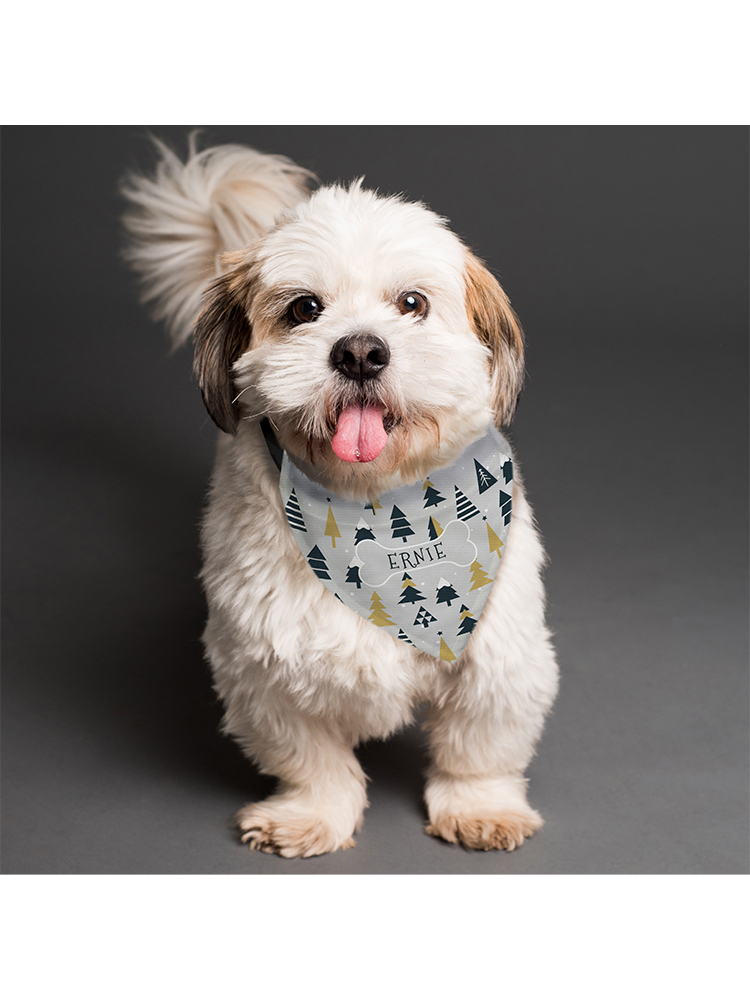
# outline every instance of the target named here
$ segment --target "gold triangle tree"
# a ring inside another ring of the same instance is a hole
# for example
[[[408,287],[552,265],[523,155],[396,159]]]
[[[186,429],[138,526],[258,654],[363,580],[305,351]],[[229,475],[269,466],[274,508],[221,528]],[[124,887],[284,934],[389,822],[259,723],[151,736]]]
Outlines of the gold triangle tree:
[[[455,661],[457,658],[443,638],[441,636],[440,645],[439,659],[449,662]]]
[[[335,519],[332,508],[329,504],[326,526],[324,533],[326,536],[331,537],[332,543],[332,547],[336,548],[336,538],[340,538],[341,534]]]
[[[505,545],[487,521],[486,528],[487,526],[489,550],[490,554],[496,552],[500,558],[502,557],[501,548]]]
[[[373,591],[371,602],[371,613],[367,620],[380,627],[395,625],[396,623],[391,620],[387,614],[384,604],[376,591]]]
[[[470,590],[478,589],[488,584],[492,584],[492,579],[486,573],[477,559],[470,565],[472,584]]]

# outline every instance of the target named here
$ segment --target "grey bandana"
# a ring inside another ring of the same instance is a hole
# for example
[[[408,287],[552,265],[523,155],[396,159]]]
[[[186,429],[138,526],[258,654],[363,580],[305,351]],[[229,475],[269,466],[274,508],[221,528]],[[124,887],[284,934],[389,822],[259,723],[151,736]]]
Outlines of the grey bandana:
[[[316,577],[344,604],[377,627],[435,657],[449,662],[459,658],[483,609],[501,560],[511,518],[513,475],[511,452],[507,442],[493,426],[485,437],[470,446],[452,466],[438,470],[421,483],[398,488],[369,502],[348,501],[310,480],[284,454],[278,483],[285,511],[294,539]]]

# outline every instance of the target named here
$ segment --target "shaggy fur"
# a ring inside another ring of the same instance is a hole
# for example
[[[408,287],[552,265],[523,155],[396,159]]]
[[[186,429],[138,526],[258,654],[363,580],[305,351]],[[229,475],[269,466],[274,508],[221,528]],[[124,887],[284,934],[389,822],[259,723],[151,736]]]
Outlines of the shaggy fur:
[[[129,177],[123,190],[134,206],[126,221],[133,238],[128,256],[146,282],[146,294],[181,343],[194,323],[196,371],[208,410],[222,430],[203,532],[203,582],[210,610],[204,643],[226,714],[224,726],[261,770],[280,779],[275,795],[241,809],[237,819],[243,842],[258,850],[305,857],[352,846],[366,806],[365,778],[353,750],[361,740],[385,737],[411,721],[415,705],[430,703],[426,726],[431,755],[425,795],[429,833],[470,848],[512,850],[542,826],[541,816],[527,804],[524,774],[557,690],[557,667],[544,619],[543,550],[518,474],[513,489],[513,515],[504,556],[483,613],[460,659],[449,665],[385,633],[344,606],[315,578],[291,535],[278,492],[278,475],[258,423],[268,416],[285,451],[307,476],[347,499],[372,498],[450,464],[494,422],[506,425],[513,413],[523,377],[523,337],[507,297],[494,278],[437,216],[424,206],[365,190],[360,182],[310,191],[312,176],[288,161],[232,145],[191,153],[186,164],[159,143],[160,161],[155,178]],[[330,443],[342,411],[352,405],[382,407],[387,443],[372,461],[343,461]],[[332,346],[351,333],[374,334],[389,346],[390,361],[378,376],[360,384],[332,366]],[[296,323],[289,309],[302,296],[313,296],[323,309],[313,322]],[[429,305],[425,315],[404,314],[397,304],[405,293],[419,293]]]

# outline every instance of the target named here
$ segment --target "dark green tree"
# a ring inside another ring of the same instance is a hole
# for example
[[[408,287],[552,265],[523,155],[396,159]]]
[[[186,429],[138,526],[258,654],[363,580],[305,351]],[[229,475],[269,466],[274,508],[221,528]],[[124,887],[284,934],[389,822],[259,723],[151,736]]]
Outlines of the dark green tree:
[[[445,501],[445,499],[436,488],[432,482],[428,479],[424,484],[425,493],[424,494],[424,502],[423,507],[426,508],[437,505],[440,503]]]
[[[306,532],[306,528],[297,497],[293,488],[285,507],[285,512],[290,525],[299,531]]]
[[[449,582],[441,578],[436,593],[436,603],[447,603],[448,607],[450,607],[452,601],[460,598],[460,596]]]
[[[307,555],[308,562],[316,576],[322,579],[331,579],[329,574],[327,565],[324,557],[317,544]]]
[[[401,538],[402,542],[405,542],[407,537],[414,534],[414,533],[405,515],[398,507],[394,505],[391,514],[392,538]]]
[[[477,477],[478,487],[480,495],[497,483],[497,479],[483,466],[474,458],[475,470]]]

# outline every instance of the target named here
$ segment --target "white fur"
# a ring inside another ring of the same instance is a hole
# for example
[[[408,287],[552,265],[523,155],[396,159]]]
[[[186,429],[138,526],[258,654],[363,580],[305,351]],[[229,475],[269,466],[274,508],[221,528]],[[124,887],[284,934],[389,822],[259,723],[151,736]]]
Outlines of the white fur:
[[[185,166],[165,150],[157,180],[133,179],[128,194],[141,208],[139,242],[131,252],[162,312],[181,328],[216,269],[217,248],[234,249],[243,232],[246,249],[224,260],[222,267],[251,275],[253,292],[247,306],[253,332],[250,345],[233,366],[240,419],[236,436],[222,433],[203,532],[203,580],[210,611],[204,638],[217,689],[226,709],[225,728],[264,772],[280,779],[276,795],[242,809],[237,821],[249,846],[287,856],[307,856],[350,846],[366,806],[365,779],[353,750],[361,740],[386,737],[410,721],[418,703],[429,702],[428,732],[432,759],[426,791],[430,833],[473,847],[513,849],[542,824],[527,802],[524,774],[557,689],[557,667],[544,619],[543,550],[519,476],[515,480],[513,515],[504,556],[490,596],[463,655],[453,664],[439,661],[388,635],[341,604],[317,581],[291,536],[278,491],[278,474],[256,420],[268,414],[289,455],[307,474],[345,496],[374,496],[451,463],[469,442],[483,436],[493,412],[489,350],[476,336],[466,312],[466,249],[439,218],[422,206],[364,191],[360,185],[324,188],[300,201],[303,171],[236,146],[195,153]],[[378,390],[384,402],[402,414],[407,457],[395,461],[395,434],[375,462],[347,464],[333,456],[324,414],[349,391],[328,359],[337,338],[360,330],[376,332],[389,346],[392,357]],[[210,195],[216,177],[207,166],[230,163],[235,176],[272,177],[267,193],[234,188],[231,201]],[[280,322],[288,303],[305,291],[320,297],[326,306],[318,321],[289,330]],[[423,292],[431,306],[424,321],[400,314],[393,301],[407,289]],[[270,201],[281,213],[277,223],[260,234],[246,220],[262,217]],[[305,440],[320,446],[311,463]],[[180,242],[169,237],[177,218]]]

